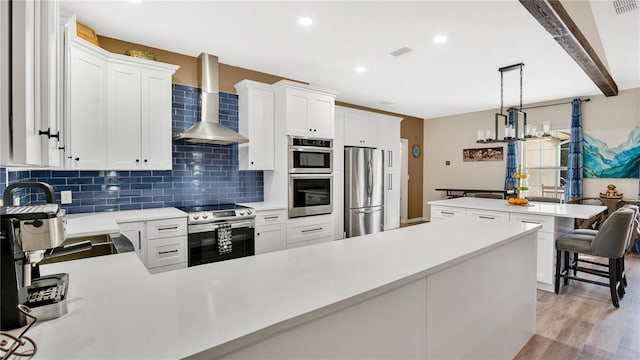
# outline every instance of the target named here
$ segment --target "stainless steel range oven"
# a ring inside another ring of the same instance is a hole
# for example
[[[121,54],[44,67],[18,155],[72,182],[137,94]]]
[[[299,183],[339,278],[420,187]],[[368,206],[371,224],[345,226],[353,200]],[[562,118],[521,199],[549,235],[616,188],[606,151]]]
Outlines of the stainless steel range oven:
[[[185,207],[179,208],[188,213],[188,267],[253,255],[255,254],[255,213],[253,209],[233,204],[214,205]]]

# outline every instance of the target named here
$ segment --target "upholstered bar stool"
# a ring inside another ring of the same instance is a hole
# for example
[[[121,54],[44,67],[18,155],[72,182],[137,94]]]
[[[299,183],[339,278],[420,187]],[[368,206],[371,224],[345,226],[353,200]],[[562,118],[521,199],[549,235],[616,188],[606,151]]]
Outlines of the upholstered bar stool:
[[[609,286],[612,302],[615,307],[619,307],[619,288],[621,284],[620,265],[622,260],[634,217],[634,212],[630,209],[620,209],[609,216],[595,235],[572,233],[567,234],[556,240],[556,259],[555,294],[559,293],[560,287],[560,278],[564,279],[564,284],[567,285],[569,280],[575,280],[603,286]],[[582,267],[576,262],[569,262],[569,254],[573,252],[608,258],[609,262],[606,271]],[[609,283],[578,277],[578,272],[609,278]],[[570,275],[569,270],[574,270],[574,276]],[[561,270],[562,263],[564,259],[564,265]]]
[[[630,246],[631,241],[635,240],[638,235],[640,220],[640,206],[628,204],[623,206],[619,209],[629,209],[634,212],[633,219],[630,225],[630,232],[625,247],[625,252]],[[624,286],[619,289],[619,296],[623,297],[625,292],[624,287],[629,286],[626,278],[624,254],[620,261],[619,277]],[[598,230],[584,229],[576,229],[572,233],[595,236]],[[606,264],[585,260],[581,260],[574,256],[574,262],[580,261],[602,266],[608,266]]]

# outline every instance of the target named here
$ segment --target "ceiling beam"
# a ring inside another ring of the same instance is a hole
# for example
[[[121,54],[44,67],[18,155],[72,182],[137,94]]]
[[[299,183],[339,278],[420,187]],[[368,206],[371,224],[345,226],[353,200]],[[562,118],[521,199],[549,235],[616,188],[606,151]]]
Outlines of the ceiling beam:
[[[564,8],[558,0],[518,0],[531,14],[552,36],[585,72],[601,91],[606,96],[618,96],[618,88],[612,77],[603,63],[599,58],[593,48]]]

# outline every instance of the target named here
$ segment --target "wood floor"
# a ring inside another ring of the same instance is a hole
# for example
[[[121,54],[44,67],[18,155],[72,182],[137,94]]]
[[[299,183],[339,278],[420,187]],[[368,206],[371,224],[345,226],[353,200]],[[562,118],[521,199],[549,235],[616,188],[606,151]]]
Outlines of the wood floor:
[[[539,290],[537,294],[537,321],[535,334],[515,358],[519,360],[530,359],[640,359],[640,256],[633,254],[626,257],[626,262],[628,285],[626,294],[620,302],[620,308],[616,309],[611,302],[608,288],[591,284],[572,281],[568,286],[562,287],[559,295]]]

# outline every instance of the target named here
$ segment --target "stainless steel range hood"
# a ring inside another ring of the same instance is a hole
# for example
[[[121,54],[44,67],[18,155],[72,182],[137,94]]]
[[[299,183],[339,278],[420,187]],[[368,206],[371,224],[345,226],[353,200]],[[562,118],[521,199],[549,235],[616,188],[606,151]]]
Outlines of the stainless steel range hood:
[[[201,95],[201,119],[195,124],[184,132],[175,136],[174,140],[185,140],[189,142],[198,143],[221,144],[225,145],[235,143],[248,143],[248,139],[225,126],[219,123],[219,93],[218,57],[203,53],[198,56],[198,71],[200,83]]]

